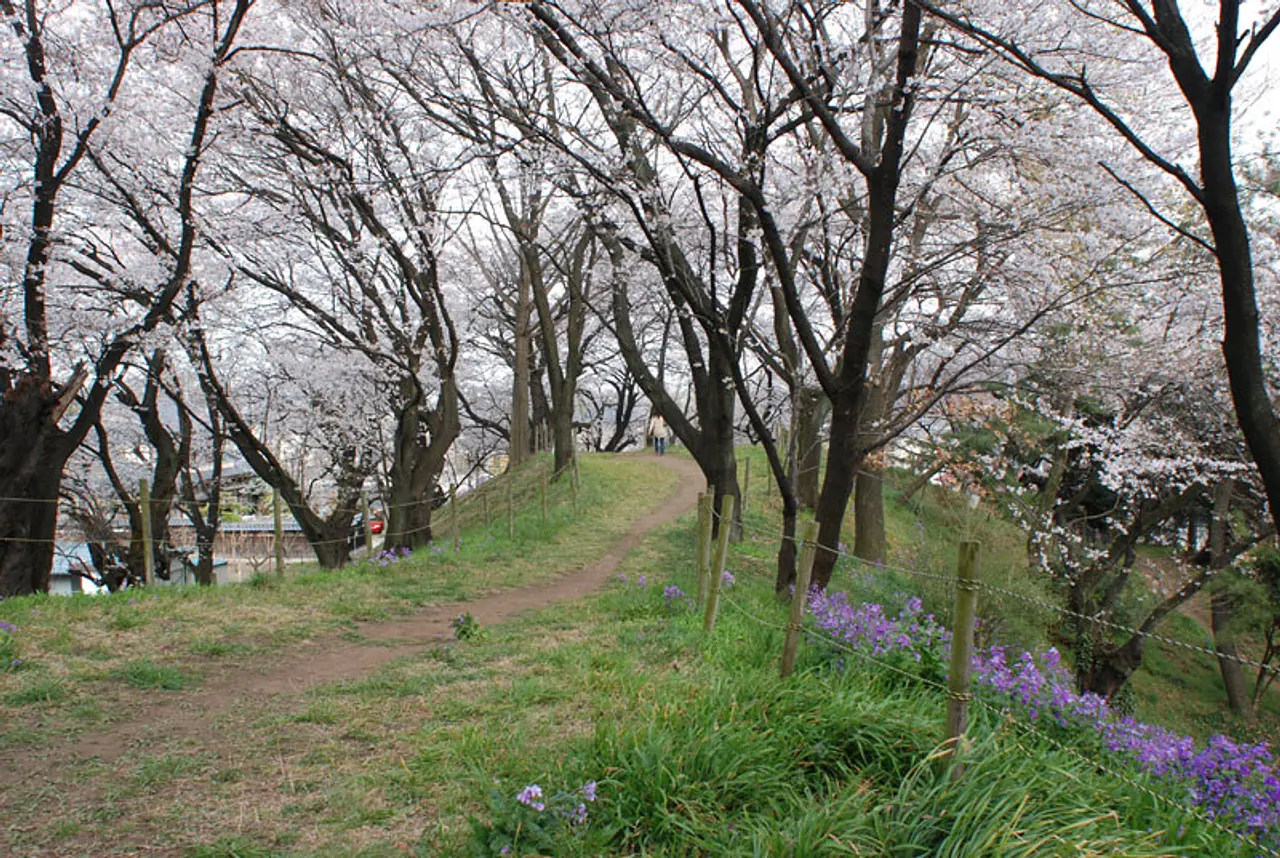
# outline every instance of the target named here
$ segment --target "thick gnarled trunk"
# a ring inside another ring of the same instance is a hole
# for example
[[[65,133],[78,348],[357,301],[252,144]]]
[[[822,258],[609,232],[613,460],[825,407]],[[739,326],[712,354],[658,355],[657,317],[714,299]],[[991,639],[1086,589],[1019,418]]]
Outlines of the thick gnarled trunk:
[[[451,378],[443,381],[435,403],[430,409],[423,408],[424,393],[415,378],[405,378],[401,384],[403,402],[394,441],[394,456],[389,475],[390,481],[387,528],[384,544],[388,549],[406,548],[411,550],[429,544],[433,540],[432,514],[442,493],[438,488],[449,450],[460,431],[459,399],[456,387]],[[428,436],[428,442],[422,444],[423,422]]]
[[[8,597],[48,591],[50,584],[57,524],[57,509],[63,469],[67,456],[63,435],[52,420],[57,399],[41,385],[24,377],[15,388],[5,392],[0,408],[0,437],[5,438],[0,450],[0,483],[4,497],[0,498],[0,596]]]

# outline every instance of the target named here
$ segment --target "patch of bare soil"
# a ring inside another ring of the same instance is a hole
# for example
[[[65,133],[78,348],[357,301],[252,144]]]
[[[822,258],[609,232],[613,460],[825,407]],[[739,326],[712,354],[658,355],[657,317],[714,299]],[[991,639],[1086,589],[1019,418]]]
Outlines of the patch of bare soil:
[[[499,624],[515,615],[585,596],[602,588],[646,533],[692,510],[705,483],[694,462],[674,457],[650,457],[654,463],[676,471],[680,478],[673,493],[655,509],[635,522],[627,534],[596,562],[535,585],[498,592],[471,602],[438,604],[405,619],[361,624],[358,643],[332,638],[305,642],[276,654],[268,670],[233,665],[215,670],[197,690],[165,694],[163,701],[140,701],[130,721],[109,725],[94,734],[60,742],[55,735],[46,747],[9,749],[0,756],[0,820],[13,803],[59,779],[58,796],[66,801],[67,779],[60,777],[79,767],[97,768],[142,752],[158,737],[184,744],[186,754],[222,757],[224,748],[233,744],[223,733],[229,722],[243,722],[258,712],[266,714],[279,707],[278,696],[299,694],[316,685],[364,676],[392,660],[433,646],[452,636],[450,621],[465,610],[484,627]],[[83,789],[93,790],[101,787],[86,777]]]

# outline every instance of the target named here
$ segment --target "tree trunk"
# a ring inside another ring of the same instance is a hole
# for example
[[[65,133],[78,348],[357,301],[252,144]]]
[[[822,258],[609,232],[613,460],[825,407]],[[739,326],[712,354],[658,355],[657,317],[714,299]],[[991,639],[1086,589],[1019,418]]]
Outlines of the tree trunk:
[[[1222,288],[1224,315],[1224,330],[1221,343],[1237,418],[1265,488],[1272,516],[1280,531],[1280,421],[1275,413],[1262,360],[1258,310],[1248,228],[1241,210],[1231,147],[1231,104],[1229,83],[1205,88],[1203,100],[1188,94],[1198,123],[1203,205],[1213,235]]]
[[[1229,705],[1233,713],[1250,720],[1253,712],[1232,629],[1233,597],[1223,579],[1219,577],[1211,595],[1210,617],[1215,649]],[[1212,570],[1221,571],[1229,565],[1227,546],[1230,539],[1230,507],[1233,487],[1231,479],[1222,479],[1215,485],[1209,537],[1209,563]]]
[[[460,420],[457,390],[452,379],[443,379],[434,408],[425,410],[423,403],[424,392],[415,378],[407,377],[401,380],[401,409],[394,440],[394,454],[390,472],[390,493],[387,526],[384,544],[387,549],[406,548],[411,550],[429,544],[434,539],[431,521],[436,491],[446,463],[447,454],[460,430]],[[430,439],[424,444],[422,438],[424,428]]]
[[[731,408],[727,413],[721,409],[713,423],[704,426],[701,444],[691,450],[710,487],[714,486],[714,510],[718,513],[726,496],[731,496],[735,502],[731,538],[741,539],[741,513],[740,490],[737,478],[737,464],[732,443],[733,427],[733,413]],[[718,535],[720,523],[716,518],[713,522],[713,535]]]
[[[775,581],[775,593],[779,596],[785,596],[795,583],[797,576],[798,507],[795,503],[787,503],[784,496],[783,521],[783,533],[778,552],[777,571]]]
[[[857,473],[854,497],[855,531],[854,555],[873,564],[883,564],[886,559],[885,515],[883,497],[883,478],[879,469],[872,471],[869,463],[864,461],[863,468]]]
[[[575,434],[573,428],[573,412],[567,408],[557,408],[552,416],[553,423],[552,428],[553,438],[554,464],[552,478],[556,481],[565,475],[573,461],[575,449]]]
[[[179,479],[181,494],[180,507],[192,525],[196,535],[197,559],[195,572],[197,584],[210,587],[216,583],[214,568],[214,548],[221,521],[221,500],[223,457],[225,438],[216,400],[206,394],[207,426],[211,434],[211,474],[207,481],[192,467],[190,451],[192,440],[192,418],[184,397],[171,394],[178,409],[182,444],[188,451]],[[197,495],[197,479],[206,495],[207,511],[202,513]]]
[[[0,473],[0,482],[7,486],[22,486],[24,497],[17,500],[0,500],[0,533],[5,536],[0,542],[0,596],[7,597],[47,592],[50,588],[57,520],[57,504],[61,486],[62,462],[37,461],[18,472]]]
[[[1087,675],[1080,677],[1081,690],[1091,692],[1109,699],[1127,683],[1134,672],[1141,666],[1145,651],[1145,640],[1143,636],[1134,635],[1124,645],[1117,647],[1106,647],[1094,657],[1091,669]]]
[[[1132,632],[1125,643],[1118,645],[1105,643],[1102,625],[1079,617],[1110,614],[1114,598],[1123,588],[1123,578],[1116,579],[1108,587],[1108,594],[1096,602],[1090,595],[1096,590],[1098,579],[1078,578],[1070,593],[1069,607],[1077,615],[1067,626],[1079,635],[1078,643],[1088,641],[1090,646],[1081,648],[1076,670],[1080,690],[1093,692],[1108,698],[1125,685],[1134,672],[1142,665],[1146,641],[1168,614],[1176,610],[1199,591],[1210,578],[1210,570],[1204,569],[1152,609],[1140,625]],[[1106,562],[1114,563],[1114,558]]]
[[[638,390],[629,370],[624,365],[621,376],[607,382],[617,392],[617,401],[614,410],[612,435],[602,446],[600,451],[613,453],[622,451],[633,441],[629,436],[630,426],[639,397]]]
[[[814,588],[825,590],[831,580],[838,557],[837,553],[845,514],[856,477],[864,458],[856,443],[856,434],[859,421],[859,397],[846,394],[832,402],[832,417],[827,468],[818,502],[819,544],[827,550],[819,550],[815,555],[812,579]]]
[[[431,497],[415,497],[409,486],[409,482],[403,478],[397,481],[393,475],[391,489],[389,493],[384,548],[389,549],[404,547],[411,549],[429,544],[434,538],[432,523],[433,502]]]
[[[531,447],[530,430],[530,400],[532,336],[533,330],[531,323],[532,312],[530,275],[522,263],[516,307],[514,338],[515,351],[509,450],[509,467],[514,468],[529,459]]]
[[[214,542],[216,535],[215,529],[196,527],[197,561],[195,572],[197,584],[201,586],[213,586],[216,582],[214,567]]]
[[[1211,621],[1215,647],[1229,705],[1233,713],[1251,721],[1254,713],[1236,645],[1233,639],[1232,618],[1233,601],[1230,593],[1223,589],[1218,589],[1211,595]]]
[[[819,387],[803,387],[797,397],[797,419],[796,444],[798,452],[798,464],[795,482],[797,501],[801,509],[814,510],[818,504],[822,455],[822,428],[829,410],[829,402]]]
[[[63,435],[52,420],[57,399],[49,390],[30,376],[25,376],[0,401],[0,435],[5,441],[0,447],[0,483],[4,497],[0,499],[0,596],[7,597],[49,591],[57,523],[57,509],[63,469],[67,456]]]
[[[870,383],[868,372],[879,329],[877,319],[882,304],[892,255],[897,218],[896,200],[904,159],[906,131],[914,108],[916,68],[920,53],[922,12],[917,5],[903,5],[894,82],[883,107],[883,134],[878,158],[864,168],[867,180],[865,241],[857,285],[847,315],[842,321],[843,345],[835,373],[825,368],[820,375],[832,406],[828,464],[818,502],[819,548],[814,561],[813,586],[825,590],[834,572],[844,516],[857,472],[868,453],[861,434]],[[744,3],[744,8],[770,44],[770,50],[784,51],[760,7]],[[804,325],[806,342],[813,340],[813,330],[793,297],[794,282],[787,288],[789,313],[798,329]],[[777,271],[785,274],[787,253],[774,229],[765,229]],[[833,140],[848,142],[837,118],[830,113],[819,116]],[[841,143],[841,155],[856,164],[864,158]],[[788,71],[793,86],[806,91],[811,84]],[[817,368],[816,355],[809,355]]]

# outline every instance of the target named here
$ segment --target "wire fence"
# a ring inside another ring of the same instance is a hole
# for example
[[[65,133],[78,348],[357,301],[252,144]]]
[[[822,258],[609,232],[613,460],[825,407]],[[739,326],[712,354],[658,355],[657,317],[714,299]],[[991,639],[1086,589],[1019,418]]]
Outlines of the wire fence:
[[[429,517],[425,522],[383,531],[383,546],[392,538],[397,544],[412,543],[422,534],[448,534],[459,548],[461,530],[477,528],[480,507],[484,505],[483,529],[489,535],[493,526],[491,503],[496,497],[505,507],[500,517],[508,519],[513,530],[516,520],[529,517],[525,507],[541,499],[544,521],[554,509],[561,509],[571,502],[574,516],[578,514],[580,481],[576,454],[565,467],[553,471],[546,462],[534,459],[523,475],[487,481],[477,488],[462,495],[451,493],[450,501],[430,507],[430,500],[387,506],[384,510],[429,507]],[[283,536],[298,537],[300,524],[285,531],[270,526],[242,533],[220,529],[219,533],[231,537],[222,550],[225,560],[252,565],[255,570],[280,554]],[[320,533],[336,525],[347,531],[342,536],[326,537],[304,536],[306,546],[317,555],[335,546],[347,546],[349,560],[376,559],[369,529],[360,525],[333,521],[338,512],[330,511],[318,526]],[[63,534],[53,539],[12,536],[0,537],[0,542],[51,545],[55,554],[67,560],[73,575],[78,574],[74,566],[87,560],[66,548],[68,536]],[[77,534],[79,542],[100,544],[133,542],[133,534],[126,529],[107,539]],[[175,545],[171,539],[154,543],[168,550],[195,550],[195,545]],[[237,536],[263,536],[255,552],[252,539],[248,546],[233,539]],[[568,475],[568,490],[552,488],[560,478]],[[362,515],[366,508],[362,503],[359,511]]]
[[[811,620],[804,625],[804,635],[837,653],[850,656],[936,692],[951,701],[961,699],[998,718],[1011,732],[1013,745],[1029,757],[1035,756],[1019,737],[1030,736],[1059,753],[1137,791],[1158,804],[1235,841],[1251,855],[1280,856],[1269,831],[1259,835],[1260,824],[1241,817],[1240,826],[1229,824],[1236,812],[1212,804],[1200,805],[1186,780],[1161,783],[1163,775],[1131,767],[1124,750],[1108,750],[1105,741],[1098,753],[1088,753],[1039,726],[1034,710],[1021,710],[999,692],[957,693],[942,683],[851,645],[817,627]],[[1051,620],[1101,632],[1118,641],[1127,638],[1214,660],[1210,670],[1232,663],[1255,670],[1260,688],[1280,670],[1280,665],[1238,653],[1220,651],[1206,628],[1203,642],[1196,642],[1190,624],[1183,624],[1182,640],[1145,623],[1127,623],[1103,610],[1090,615],[1073,609],[1064,602],[1053,602],[1052,590],[1037,584],[1024,593],[1001,581],[979,580],[973,586],[988,611],[1027,616],[1028,606]],[[936,563],[910,564],[866,561],[844,547],[814,545],[809,550],[827,555],[836,565],[839,586],[883,596],[887,587],[899,588],[899,597],[924,594],[935,598],[958,595],[957,575],[936,572]],[[760,513],[752,517],[736,514],[734,523],[753,542],[792,543],[794,556],[804,557],[805,540],[757,523],[770,517]],[[751,610],[737,598],[721,593],[717,599],[747,622],[785,634],[793,630],[792,623],[768,617],[771,605]],[[982,516],[961,499],[952,511],[958,524],[967,516]],[[770,560],[739,552],[734,560],[773,564]],[[709,508],[709,519],[721,530],[727,523],[718,511]],[[862,471],[891,485],[886,473]],[[920,538],[926,549],[930,537],[921,530]],[[919,501],[914,506],[918,521],[922,521]],[[1189,577],[1202,571],[1190,567]],[[1068,586],[1063,580],[1052,586]],[[903,584],[915,581],[918,587]]]
[[[982,695],[966,694],[963,698],[997,717],[1000,723],[1034,736],[1057,751],[1086,766],[1139,791],[1157,803],[1188,816],[1245,846],[1273,858],[1280,858],[1280,851],[1257,839],[1224,824],[1200,808],[1181,802],[1168,793],[1155,788],[1137,776],[1101,757],[1086,755],[1077,748],[1051,735],[1010,706],[993,703]],[[948,698],[956,696],[946,684],[877,657],[874,653],[856,647],[809,624],[804,629],[810,640],[841,654],[851,656],[884,672],[896,676]],[[763,617],[727,594],[721,594],[720,600],[749,622],[761,627],[785,634],[790,625]],[[1015,738],[1012,744],[1029,758],[1035,758],[1036,754]]]
[[[1061,605],[985,581],[980,581],[978,585],[982,593],[1007,605],[1010,600],[1065,618],[1099,626],[1106,629],[1201,655],[1206,655],[1268,673],[1280,673],[1280,665],[1218,650],[1209,639],[1207,645],[1199,645],[1158,633],[1153,630],[1125,624],[1108,618],[1104,612],[1085,614]],[[909,577],[938,583],[949,591],[954,591],[955,576],[926,571],[917,568],[882,562],[870,562],[844,549],[818,545],[816,550],[848,562],[863,571],[891,572]],[[741,526],[744,532],[780,541],[789,541],[796,545],[798,551],[803,542],[796,537],[743,522]],[[722,519],[718,512],[712,512],[713,517],[718,523]]]

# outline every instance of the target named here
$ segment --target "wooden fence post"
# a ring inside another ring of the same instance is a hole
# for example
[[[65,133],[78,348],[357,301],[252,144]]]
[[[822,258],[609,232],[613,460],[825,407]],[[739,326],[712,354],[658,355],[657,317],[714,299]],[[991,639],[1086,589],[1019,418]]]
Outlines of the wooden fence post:
[[[459,512],[457,502],[456,485],[452,485],[450,491],[451,533],[454,550],[457,551],[460,547],[460,525]]]
[[[729,540],[734,514],[734,497],[727,494],[723,498],[720,516],[715,555],[710,571],[709,592],[704,615],[704,630],[709,633],[714,631],[722,581],[721,576],[724,570],[727,557]]]
[[[965,541],[960,544],[957,572],[955,611],[952,634],[952,650],[948,685],[945,739],[949,749],[945,759],[954,759],[958,745],[966,730],[968,718],[968,705],[972,698],[970,686],[977,595],[980,585],[977,568],[980,545],[973,541]],[[959,779],[964,767],[957,765],[952,767],[951,780]]]
[[[149,481],[145,478],[141,478],[139,482],[139,508],[141,523],[144,560],[144,584],[149,586],[155,583],[154,550],[152,534],[152,514],[151,495]]]
[[[714,501],[713,490],[698,495],[698,516],[696,538],[696,564],[698,579],[698,589],[697,602],[700,607],[705,605],[709,594],[709,570],[711,559],[711,535],[712,505]]]
[[[366,558],[370,560],[373,556],[373,536],[370,506],[366,495],[362,494],[361,498],[364,529],[366,544]]]
[[[513,540],[515,536],[515,520],[514,499],[513,490],[510,481],[507,482],[507,511],[508,537]]]
[[[284,555],[283,532],[281,497],[278,489],[273,487],[273,513],[275,568],[277,577],[284,577]]]
[[[790,619],[787,625],[780,670],[781,677],[785,679],[793,672],[802,631],[819,530],[818,521],[804,521],[799,532],[801,547],[795,587],[791,603]]]

